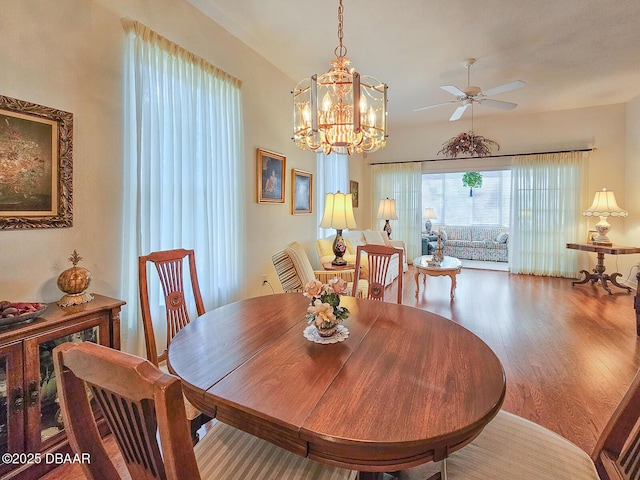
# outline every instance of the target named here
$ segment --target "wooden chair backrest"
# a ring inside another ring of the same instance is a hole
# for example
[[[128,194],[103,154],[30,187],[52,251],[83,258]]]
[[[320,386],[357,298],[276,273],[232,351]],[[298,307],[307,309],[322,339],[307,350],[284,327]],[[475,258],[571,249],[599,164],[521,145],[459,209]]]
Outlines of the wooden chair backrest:
[[[396,248],[383,245],[369,244],[357,246],[355,269],[355,279],[360,278],[361,272],[362,252],[366,253],[366,260],[368,263],[368,294],[367,298],[383,301],[385,296],[385,287],[387,275],[391,264],[393,255],[397,255],[398,265],[398,273],[397,303],[402,304],[403,257],[403,250]],[[352,295],[356,297],[357,289],[357,282],[354,282]]]
[[[631,385],[604,429],[597,443],[592,456],[601,480],[640,480],[640,371],[635,377]]]
[[[116,350],[89,342],[79,344],[65,343],[54,349],[54,365],[60,405],[69,442],[76,454],[89,453],[90,462],[82,462],[82,470],[89,480],[114,480],[122,478],[106,451],[97,427],[85,386],[89,388],[100,408],[114,436],[132,478],[138,480],[150,480],[163,479],[169,480],[190,479],[199,480],[200,476],[187,423],[181,384],[178,378],[164,373],[147,360]],[[156,433],[159,433],[162,450],[162,455]]]
[[[147,358],[156,365],[166,359],[168,346],[173,338],[190,320],[186,302],[183,274],[183,261],[187,257],[189,268],[191,285],[198,317],[206,312],[205,311],[197,277],[194,250],[175,249],[171,250],[154,252],[144,256],[140,256],[138,266],[140,298],[146,345]],[[162,288],[165,300],[167,325],[167,340],[163,351],[158,354],[149,301],[149,290],[147,272],[147,266],[149,262],[155,264]]]

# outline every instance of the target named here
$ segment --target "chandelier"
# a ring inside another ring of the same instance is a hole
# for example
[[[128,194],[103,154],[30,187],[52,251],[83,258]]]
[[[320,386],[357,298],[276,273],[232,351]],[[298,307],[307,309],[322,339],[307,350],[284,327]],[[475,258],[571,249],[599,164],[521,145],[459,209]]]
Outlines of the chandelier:
[[[387,85],[369,76],[362,76],[352,68],[348,68],[350,61],[346,56],[347,49],[343,44],[343,6],[340,0],[338,8],[338,45],[334,51],[336,57],[331,63],[331,70],[321,75],[314,74],[298,83],[293,92],[293,139],[296,145],[303,150],[323,151],[326,155],[332,152],[350,155],[354,153],[373,152],[386,146],[387,129],[386,120]]]

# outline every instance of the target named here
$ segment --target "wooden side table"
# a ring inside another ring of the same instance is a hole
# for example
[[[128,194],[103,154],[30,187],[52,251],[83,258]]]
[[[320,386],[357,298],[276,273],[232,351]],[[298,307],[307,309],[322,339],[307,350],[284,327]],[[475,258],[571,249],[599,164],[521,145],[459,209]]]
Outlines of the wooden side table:
[[[604,254],[619,255],[640,253],[640,247],[612,246],[603,246],[592,244],[566,243],[566,248],[590,252],[595,252],[597,255],[597,263],[592,272],[585,270],[581,270],[580,273],[584,274],[585,278],[579,281],[572,282],[572,286],[579,284],[584,284],[590,281],[594,284],[600,281],[604,289],[610,294],[612,293],[607,283],[609,281],[618,288],[625,289],[630,293],[632,288],[618,283],[617,277],[622,277],[622,274],[617,272],[610,275],[605,273],[606,268],[604,264]]]

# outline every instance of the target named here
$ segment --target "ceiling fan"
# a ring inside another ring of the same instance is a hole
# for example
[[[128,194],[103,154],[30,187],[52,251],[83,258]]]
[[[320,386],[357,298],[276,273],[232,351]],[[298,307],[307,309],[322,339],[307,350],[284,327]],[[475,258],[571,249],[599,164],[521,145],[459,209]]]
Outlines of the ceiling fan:
[[[445,85],[440,88],[455,96],[456,100],[449,101],[421,107],[414,109],[414,112],[450,104],[462,103],[456,109],[448,121],[455,121],[461,118],[467,108],[474,103],[486,105],[490,107],[506,110],[513,110],[518,104],[492,99],[487,97],[524,87],[526,83],[519,80],[500,86],[483,91],[477,86],[470,85],[470,67],[477,61],[473,58],[468,58],[463,62],[467,69],[467,86],[464,90],[452,85]]]

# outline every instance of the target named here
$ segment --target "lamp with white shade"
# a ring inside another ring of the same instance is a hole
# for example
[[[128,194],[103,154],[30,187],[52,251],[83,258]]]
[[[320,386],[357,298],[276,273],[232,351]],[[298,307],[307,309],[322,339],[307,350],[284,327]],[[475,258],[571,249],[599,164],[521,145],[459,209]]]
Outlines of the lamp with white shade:
[[[611,227],[607,220],[608,216],[617,217],[628,217],[628,212],[617,205],[617,202],[613,191],[607,191],[605,187],[601,192],[596,192],[593,203],[587,210],[583,211],[583,216],[598,216],[600,221],[594,226],[598,233],[593,239],[593,243],[597,245],[607,246],[611,246],[612,244],[607,235]]]
[[[387,220],[383,229],[387,234],[390,239],[391,237],[392,229],[390,225],[389,220],[397,220],[398,218],[396,211],[396,207],[395,200],[387,198],[380,201],[377,218]]]
[[[336,235],[332,246],[335,257],[331,264],[337,266],[343,266],[347,264],[343,257],[346,251],[346,244],[342,236],[342,230],[346,228],[351,229],[357,228],[353,212],[352,194],[344,194],[339,191],[335,194],[331,193],[326,194],[324,214],[320,226],[322,228],[336,228]]]
[[[437,219],[436,212],[435,214],[435,209],[431,207],[427,207],[424,211],[423,216],[425,219],[425,229],[427,233],[431,233],[432,225],[431,220],[436,219]]]

